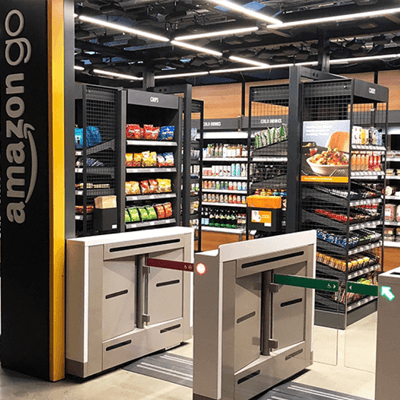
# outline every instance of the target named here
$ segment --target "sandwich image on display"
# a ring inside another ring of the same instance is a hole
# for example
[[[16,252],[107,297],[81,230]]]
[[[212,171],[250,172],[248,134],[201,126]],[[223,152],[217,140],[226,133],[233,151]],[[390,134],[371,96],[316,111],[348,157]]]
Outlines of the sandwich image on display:
[[[328,140],[326,146],[327,148],[336,149],[339,151],[346,153],[350,153],[349,152],[350,134],[347,132],[338,131],[333,133],[332,134]]]

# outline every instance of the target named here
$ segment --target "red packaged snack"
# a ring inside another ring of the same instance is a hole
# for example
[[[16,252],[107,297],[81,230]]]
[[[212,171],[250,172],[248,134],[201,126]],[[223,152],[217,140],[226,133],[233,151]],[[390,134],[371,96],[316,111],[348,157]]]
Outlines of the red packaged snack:
[[[158,183],[157,179],[149,179],[149,193],[157,193],[158,191]]]
[[[144,125],[143,130],[143,139],[150,140],[152,140],[153,132],[153,125]]]
[[[143,137],[143,132],[141,127],[137,124],[128,124],[126,127],[126,135],[127,139],[142,139]]]
[[[172,205],[169,201],[168,203],[164,203],[163,205],[165,212],[165,218],[171,218],[173,214],[172,209]]]
[[[146,180],[140,182],[141,192],[143,194],[149,194],[150,192],[149,182]]]
[[[157,213],[158,219],[162,219],[166,218],[165,214],[165,210],[163,206],[164,205],[155,205],[155,208]]]

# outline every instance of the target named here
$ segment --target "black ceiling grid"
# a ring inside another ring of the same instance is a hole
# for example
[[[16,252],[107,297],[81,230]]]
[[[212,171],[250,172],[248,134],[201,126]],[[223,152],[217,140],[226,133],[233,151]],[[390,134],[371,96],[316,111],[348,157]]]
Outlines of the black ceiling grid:
[[[269,23],[219,6],[217,0],[85,0],[75,2],[75,11],[78,16],[75,20],[75,65],[85,69],[76,72],[77,81],[141,88],[143,83],[139,80],[105,77],[92,70],[98,70],[112,72],[142,78],[144,65],[158,76],[203,72],[210,72],[206,75],[177,78],[156,78],[156,86],[189,83],[193,85],[201,85],[288,78],[288,68],[253,70],[247,70],[251,65],[231,60],[231,55],[270,65],[291,64],[318,60],[319,39],[323,30],[325,40],[323,44],[331,60],[369,56],[380,56],[400,53],[400,12],[319,24],[308,24],[277,29],[268,28]],[[400,7],[399,0],[235,0],[235,4],[277,19],[283,23],[367,12]],[[330,73],[341,74],[396,69],[400,68],[400,58],[380,59],[330,65]],[[253,26],[257,31],[191,40],[182,38],[183,42],[219,52],[220,56],[181,47],[170,42],[177,37]],[[163,36],[168,40],[163,42],[82,20],[79,16],[89,17]],[[234,68],[239,71],[224,73],[218,71]]]

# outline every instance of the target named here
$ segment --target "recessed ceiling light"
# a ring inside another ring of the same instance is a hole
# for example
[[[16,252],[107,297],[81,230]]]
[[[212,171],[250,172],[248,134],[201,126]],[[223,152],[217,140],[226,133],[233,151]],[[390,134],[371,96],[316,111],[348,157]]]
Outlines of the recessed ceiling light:
[[[180,36],[176,37],[175,40],[192,40],[211,37],[225,36],[237,34],[257,31],[260,28],[256,27],[246,27],[248,28],[227,29],[229,30],[216,31],[190,35]]]
[[[329,17],[325,17],[319,18],[281,23],[272,25],[268,25],[267,28],[272,29],[284,29],[289,28],[306,25],[310,25],[321,24],[331,22],[337,22],[349,20],[356,20],[366,18],[377,17],[389,14],[400,13],[400,8],[392,8],[390,9],[378,10],[366,12],[350,14],[338,15]]]
[[[225,0],[209,0],[212,2],[226,8],[243,14],[252,17],[256,19],[265,21],[272,24],[278,24],[282,23],[278,19],[271,17],[259,12],[252,11],[231,1]]]
[[[172,40],[171,43],[172,44],[176,46],[181,47],[183,48],[197,51],[201,53],[209,54],[217,56],[219,56],[219,57],[223,55],[221,52],[216,51],[202,47],[193,45],[175,40]]]
[[[131,80],[143,80],[143,78],[138,77],[124,74],[107,71],[103,70],[95,69],[94,68],[93,73],[106,76],[114,77],[122,79]]]
[[[132,34],[152,39],[158,41],[165,42],[169,42],[169,39],[165,37],[137,29],[132,28],[122,25],[108,22],[97,18],[93,18],[81,15],[79,18],[82,21],[103,26],[108,28],[117,30],[123,32]]]
[[[177,74],[163,75],[159,75],[154,77],[154,79],[165,79],[178,78],[191,77],[208,75],[210,73],[207,71],[198,71],[200,72],[186,73]]]
[[[245,58],[233,56],[230,56],[229,59],[239,62],[256,66],[261,67],[268,68],[269,66],[269,64],[263,63],[253,60]]]

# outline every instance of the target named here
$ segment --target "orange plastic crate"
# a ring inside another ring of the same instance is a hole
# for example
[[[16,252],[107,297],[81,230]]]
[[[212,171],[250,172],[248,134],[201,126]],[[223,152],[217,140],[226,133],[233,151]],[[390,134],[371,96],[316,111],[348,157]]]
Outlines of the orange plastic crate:
[[[278,209],[282,207],[282,198],[279,196],[270,196],[255,195],[251,196],[247,196],[247,205],[248,207],[259,208],[263,208]]]

